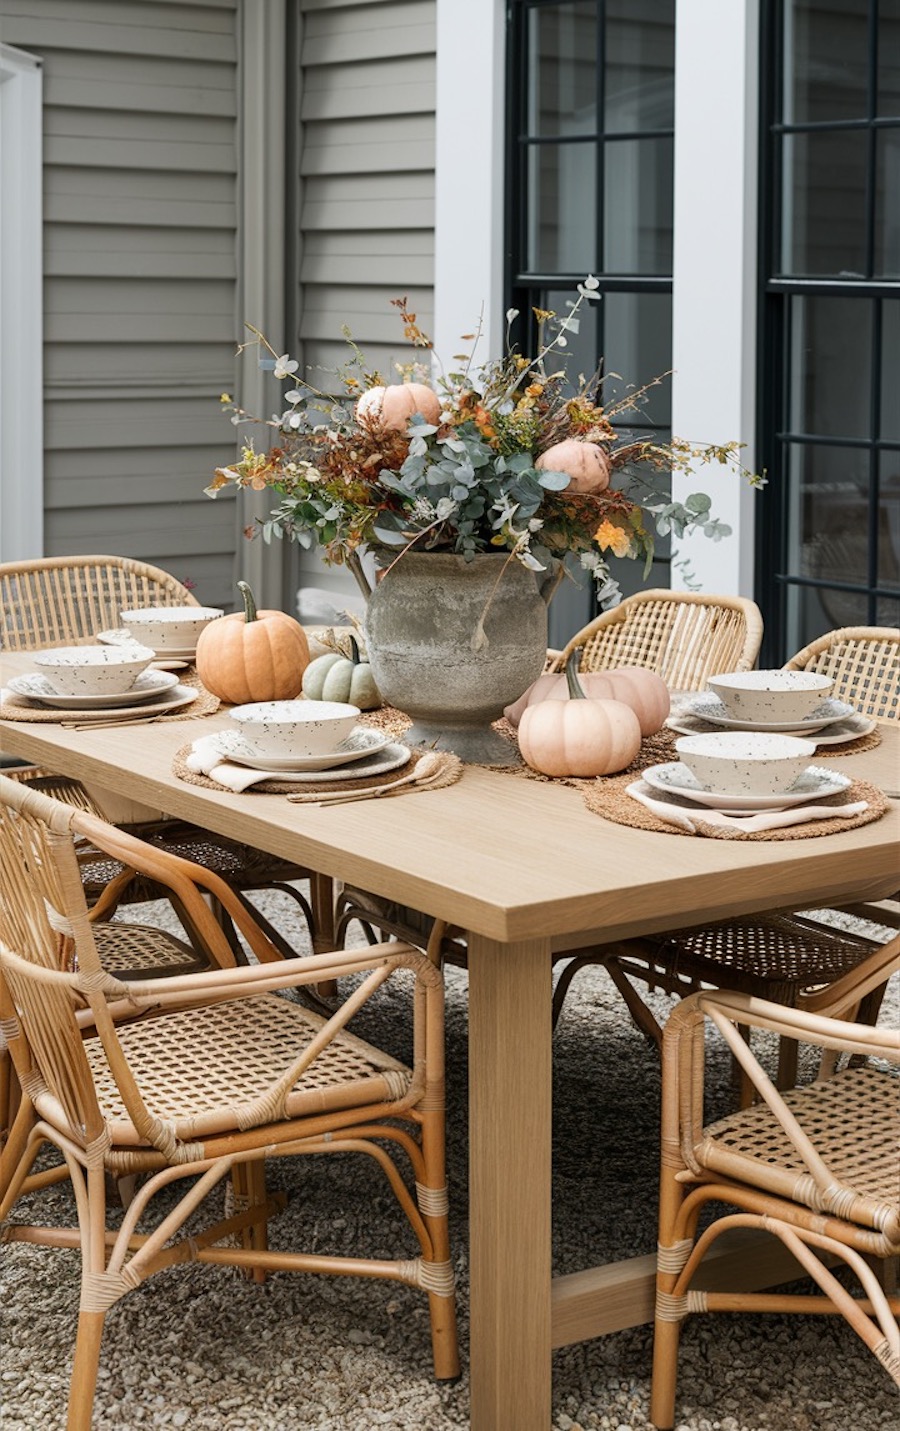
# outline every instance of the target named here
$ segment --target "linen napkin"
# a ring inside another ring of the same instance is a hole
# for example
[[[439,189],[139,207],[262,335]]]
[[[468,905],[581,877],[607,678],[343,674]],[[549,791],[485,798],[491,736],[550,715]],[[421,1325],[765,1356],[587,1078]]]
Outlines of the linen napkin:
[[[866,800],[838,806],[821,804],[791,807],[780,811],[771,810],[745,815],[727,815],[720,811],[706,808],[688,810],[685,806],[652,796],[645,782],[638,780],[627,786],[626,792],[663,821],[676,825],[691,833],[697,833],[695,819],[709,825],[724,826],[750,833],[815,821],[854,817],[868,808]]]
[[[193,743],[191,751],[185,758],[185,765],[192,771],[203,774],[233,792],[240,793],[258,783],[269,780],[296,781],[297,776],[288,773],[260,771],[229,762],[221,755],[215,734],[197,738]]]

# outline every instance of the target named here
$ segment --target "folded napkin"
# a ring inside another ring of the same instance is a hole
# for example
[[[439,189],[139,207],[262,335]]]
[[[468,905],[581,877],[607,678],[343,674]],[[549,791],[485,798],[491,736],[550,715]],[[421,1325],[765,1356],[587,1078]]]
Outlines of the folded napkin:
[[[237,793],[243,792],[255,784],[274,779],[296,780],[296,776],[257,770],[232,763],[223,758],[219,749],[216,736],[213,734],[197,738],[193,743],[191,751],[185,758],[185,765],[194,772],[204,774],[225,788]]]
[[[697,833],[695,821],[699,820],[708,825],[723,826],[750,833],[821,820],[852,818],[869,808],[865,800],[839,806],[818,804],[792,807],[787,809],[761,811],[746,815],[730,815],[708,808],[689,809],[684,806],[651,795],[645,782],[638,780],[627,786],[626,793],[643,805],[661,820],[678,826],[691,833]]]

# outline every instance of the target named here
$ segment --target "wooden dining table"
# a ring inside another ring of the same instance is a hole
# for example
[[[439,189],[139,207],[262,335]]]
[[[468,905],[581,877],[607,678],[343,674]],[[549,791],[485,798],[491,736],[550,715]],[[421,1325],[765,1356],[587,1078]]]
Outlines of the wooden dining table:
[[[866,826],[807,839],[743,841],[649,832],[614,824],[587,809],[577,789],[470,766],[453,786],[397,798],[336,805],[291,804],[282,794],[235,793],[186,783],[172,774],[173,756],[194,737],[229,725],[225,711],[208,718],[95,730],[51,724],[0,722],[0,749],[296,861],[323,875],[416,908],[465,929],[468,943],[471,1340],[471,1431],[547,1431],[551,1423],[551,1353],[554,1348],[652,1319],[654,1259],[646,1255],[604,1265],[602,1246],[585,1248],[585,1270],[553,1279],[551,1265],[551,956],[563,950],[755,911],[887,898],[899,883],[900,803],[893,800],[886,815]],[[900,766],[900,728],[883,726],[883,743],[875,750],[831,762],[835,767],[896,792]],[[721,1251],[708,1276],[745,1269],[746,1285],[766,1279],[766,1259],[755,1256],[749,1269],[739,1250]],[[0,674],[27,669],[27,657],[0,658]],[[602,1137],[603,1108],[598,1108],[596,1135]]]

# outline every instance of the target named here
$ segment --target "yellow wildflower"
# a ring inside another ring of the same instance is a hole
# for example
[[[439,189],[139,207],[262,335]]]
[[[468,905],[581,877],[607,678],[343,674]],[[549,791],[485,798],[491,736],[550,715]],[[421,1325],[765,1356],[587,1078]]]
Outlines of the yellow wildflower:
[[[593,539],[602,550],[611,549],[614,554],[619,557],[626,557],[630,551],[631,543],[629,534],[606,518],[595,531]]]

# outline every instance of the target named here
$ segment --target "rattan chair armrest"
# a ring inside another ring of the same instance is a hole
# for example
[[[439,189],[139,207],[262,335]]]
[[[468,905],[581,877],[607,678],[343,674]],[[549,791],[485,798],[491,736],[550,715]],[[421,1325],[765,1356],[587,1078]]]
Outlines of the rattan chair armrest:
[[[359,949],[341,950],[273,963],[217,969],[166,978],[154,978],[153,983],[119,980],[120,990],[138,1002],[164,1005],[195,998],[204,1003],[215,997],[233,998],[318,983],[324,980],[343,978],[385,966],[391,969],[409,968],[420,982],[430,987],[442,984],[441,972],[430,959],[414,946],[393,941]]]
[[[873,1054],[900,1064],[900,1031],[884,1027],[858,1023],[799,1008],[791,1008],[749,995],[730,991],[704,992],[691,996],[702,1012],[721,1028],[725,1022],[763,1029],[784,1037],[823,1047],[855,1054]],[[894,969],[900,961],[894,960]]]
[[[198,891],[203,890],[210,894],[220,903],[239,932],[246,940],[255,957],[262,962],[281,962],[282,954],[257,924],[252,915],[227,884],[215,873],[170,851],[149,845],[127,832],[85,812],[77,812],[71,826],[75,832],[83,835],[97,848],[169,889],[177,897],[201,938],[219,964],[226,968],[234,963],[234,956],[221,928]]]

